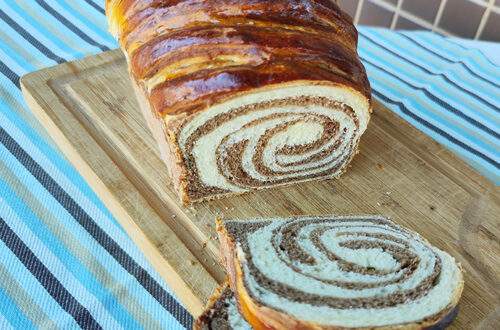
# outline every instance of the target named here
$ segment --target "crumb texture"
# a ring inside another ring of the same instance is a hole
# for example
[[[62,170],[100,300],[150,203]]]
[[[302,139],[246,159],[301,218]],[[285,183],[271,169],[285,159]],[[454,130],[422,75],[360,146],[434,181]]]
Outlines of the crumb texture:
[[[191,199],[203,198],[215,193],[239,193],[259,188],[318,178],[335,177],[343,171],[355,152],[361,135],[366,128],[368,120],[368,108],[362,104],[362,100],[336,87],[324,86],[296,86],[250,94],[227,102],[195,115],[188,119],[180,128],[178,134],[178,141],[188,173],[188,194]],[[336,100],[343,99],[344,104]]]
[[[453,258],[448,254],[431,245],[417,234],[401,227],[382,217],[331,217],[321,218],[307,217],[282,220],[254,220],[243,222],[226,222],[227,232],[236,243],[236,257],[242,271],[242,279],[249,296],[255,303],[295,318],[323,326],[356,327],[376,327],[423,323],[427,322],[436,323],[450,313],[456,305],[463,286],[461,270]]]

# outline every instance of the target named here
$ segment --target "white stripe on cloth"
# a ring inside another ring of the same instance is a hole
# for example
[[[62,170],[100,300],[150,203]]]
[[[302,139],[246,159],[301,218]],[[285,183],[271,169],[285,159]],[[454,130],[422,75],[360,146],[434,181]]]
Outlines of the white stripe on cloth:
[[[99,219],[97,224],[104,232],[118,241],[125,242],[131,242],[130,238],[119,225],[116,220],[111,218],[92,202],[88,198],[64,173],[60,171],[59,167],[50,159],[35,145],[31,139],[24,135],[22,131],[3,114],[0,112],[0,121],[3,127],[16,141],[23,149],[28,150],[30,155],[72,198],[76,200],[81,207],[94,219]],[[133,243],[129,246],[125,246],[125,251],[137,262],[144,267],[149,266],[149,263],[145,262],[143,255],[136,248]]]
[[[37,236],[32,232],[9,206],[8,207],[0,195],[0,204],[4,203],[5,206],[0,209],[0,215],[6,222],[11,229],[20,237],[22,237],[23,241],[27,246],[35,255],[50,271],[68,291],[74,297],[89,311],[99,324],[105,328],[117,329],[121,327],[111,315],[107,311],[105,307],[97,300],[95,296],[88,292],[79,280],[73,276],[72,272],[68,270],[61,260],[53,254]]]
[[[24,266],[13,252],[0,239],[0,255],[3,257],[1,261],[9,271],[12,277],[14,277],[18,282],[19,286],[23,287],[28,292],[35,303],[44,311],[47,316],[51,318],[58,328],[63,329],[77,329],[78,326],[73,317],[66,312],[48,293],[45,289],[29,270]],[[4,207],[0,205],[0,210]],[[0,311],[0,315],[3,315],[2,311]]]
[[[152,296],[145,292],[143,287],[139,284],[131,274],[124,270],[114,257],[109,254],[102,246],[98,244],[92,236],[83,228],[79,224],[68,212],[51,194],[47,192],[42,184],[23,166],[0,144],[0,154],[4,154],[3,160],[26,185],[47,207],[47,211],[51,212],[55,218],[61,219],[61,226],[65,227],[70,231],[84,244],[88,246],[90,252],[110,273],[114,277],[114,281],[127,288],[130,294],[141,304],[149,307],[152,314],[159,313],[158,318],[158,322],[164,326],[171,326],[178,323],[170,314],[164,312],[163,308]],[[102,229],[108,232],[114,233],[118,236],[122,236],[122,239],[117,239],[114,235],[115,240],[120,243],[121,248],[127,249],[137,255],[137,261],[144,265],[146,270],[150,273],[156,274],[145,260],[132,242],[111,219],[105,217],[94,204],[88,203],[103,217],[94,217],[95,221],[100,223]],[[158,278],[159,283],[163,284],[162,287],[166,287],[162,279]],[[2,115],[0,112],[0,121],[2,121]],[[168,288],[166,292],[171,292]],[[15,133],[14,136],[19,137]]]
[[[5,330],[9,330],[14,329],[10,323],[9,323],[7,319],[3,317],[1,313],[0,314],[0,329]]]

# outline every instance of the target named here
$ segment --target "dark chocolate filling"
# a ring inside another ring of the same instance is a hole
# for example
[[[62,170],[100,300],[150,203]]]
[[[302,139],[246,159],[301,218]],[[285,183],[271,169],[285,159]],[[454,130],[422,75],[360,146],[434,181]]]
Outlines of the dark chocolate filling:
[[[225,122],[241,115],[275,106],[297,105],[306,107],[310,105],[320,104],[327,107],[343,111],[351,118],[358,128],[359,123],[352,108],[323,97],[303,97],[262,102],[245,106],[230,112],[221,114],[209,120],[191,134],[185,145],[184,161],[189,174],[187,188],[189,197],[194,200],[217,194],[229,193],[230,191],[216,187],[207,186],[201,182],[192,151],[195,142],[202,136],[211,132]],[[238,186],[247,188],[283,184],[293,181],[300,181],[314,178],[325,177],[340,170],[348,161],[352,157],[357,141],[350,140],[345,152],[330,162],[337,162],[337,165],[314,174],[304,175],[288,179],[270,180],[263,182],[252,177],[245,172],[241,164],[242,154],[246,146],[247,140],[236,143],[227,148],[223,154],[218,146],[217,151],[217,162],[219,173],[225,177],[230,182]],[[303,113],[304,120],[311,120],[322,123],[324,128],[323,134],[320,139],[312,143],[299,146],[285,147],[278,151],[279,154],[298,154],[317,149],[325,142],[336,137],[338,141],[328,148],[296,164],[288,164],[288,166],[299,165],[305,163],[319,160],[331,154],[340,144],[346,133],[342,131],[338,137],[338,124],[325,116],[309,113]],[[253,159],[256,170],[266,176],[280,175],[262,164],[262,150],[272,136],[290,124],[290,122],[269,130],[261,137]],[[247,128],[257,124],[262,120],[268,120],[273,118],[286,117],[290,115],[286,113],[275,113],[247,124]],[[181,132],[184,125],[188,123],[190,119],[186,119],[185,123],[178,129],[177,134]],[[328,167],[327,163],[317,167]],[[224,145],[225,140],[220,144]],[[285,173],[294,173],[299,171]]]
[[[380,287],[399,282],[404,279],[412,275],[417,268],[420,262],[418,257],[410,253],[410,256],[404,255],[401,249],[396,246],[382,243],[386,250],[393,252],[392,255],[401,265],[402,275],[390,281],[384,281],[376,283],[354,283],[322,279],[310,274],[302,274],[305,276],[330,284],[349,289],[362,289]],[[289,259],[312,265],[316,263],[313,257],[308,255],[297,245],[296,241],[297,233],[301,226],[301,223],[293,223],[281,231],[282,237],[279,243],[275,238],[272,243],[276,252],[278,248],[287,255]],[[378,275],[385,275],[391,273],[377,270],[374,268],[366,268],[343,260],[337,256],[323,245],[320,240],[320,235],[330,228],[326,227],[313,230],[309,238],[317,248],[321,251],[331,260],[336,262],[343,271],[350,272],[356,272],[361,274]],[[359,233],[363,235],[357,235],[359,236],[375,237],[389,239],[394,238],[395,242],[402,242],[406,246],[408,245],[401,240],[391,235],[379,234]],[[370,242],[357,241],[357,247],[353,240],[343,245],[354,249],[359,248],[380,247],[378,246],[358,246],[361,244],[370,244]],[[296,272],[301,272],[300,268],[289,262],[278,253],[280,259]],[[281,228],[273,230],[276,237]],[[365,228],[375,228],[377,227],[369,225]],[[342,232],[341,235],[350,234],[347,232]]]
[[[279,243],[276,239],[271,242],[276,251],[279,249],[289,257],[286,259],[280,254],[277,256],[292,269],[297,272],[301,272],[300,268],[289,262],[288,263],[288,259],[312,265],[316,264],[316,260],[305,252],[296,244],[295,239],[298,230],[298,226],[290,225],[280,234],[284,235]],[[392,255],[401,263],[402,275],[392,280],[375,283],[355,283],[323,279],[311,274],[303,274],[303,275],[323,282],[329,284],[348,289],[359,289],[374,288],[396,283],[412,275],[418,266],[419,262],[417,255],[412,258],[404,257],[397,251]],[[319,228],[314,231],[309,238],[316,246],[322,252],[331,260],[336,261],[342,270],[348,272],[356,272],[361,274],[378,275],[390,274],[388,272],[379,271],[374,268],[365,268],[341,259],[331,251],[325,248],[319,240],[320,234],[330,228]],[[392,235],[377,234],[373,234],[373,237],[393,237]],[[364,234],[364,236],[371,236],[371,234],[365,233],[355,233],[358,234]],[[274,230],[275,235],[280,230]],[[395,237],[394,240],[403,242]],[[349,233],[343,232],[342,236]],[[366,226],[367,228],[376,226]]]
[[[352,241],[344,242],[341,246],[350,248],[354,250],[362,248],[381,248],[385,251],[390,253],[395,260],[400,263],[403,270],[406,276],[410,276],[420,263],[418,256],[393,244],[382,242],[378,242],[378,243],[360,240]],[[327,227],[325,228],[319,228],[313,231],[310,238],[314,245],[328,257],[331,261],[336,261],[342,270],[348,272],[354,272],[362,274],[377,275],[386,275],[390,273],[389,271],[384,272],[373,268],[369,268],[361,267],[355,264],[345,261],[340,258],[332,251],[326,248],[320,239],[322,234],[330,228]],[[392,283],[395,283],[395,281],[386,282],[380,284],[385,285]],[[391,240],[392,236],[388,235],[384,235],[386,239]],[[363,233],[365,237],[374,237],[367,233]],[[366,226],[366,228],[371,228],[375,226]]]
[[[243,141],[233,145],[228,151],[228,156],[225,162],[226,167],[219,163],[218,164],[218,169],[223,172],[230,181],[241,186],[250,187],[257,187],[281,184],[294,180],[297,181],[326,176],[338,170],[345,162],[345,158],[349,156],[349,153],[344,154],[336,166],[328,168],[321,172],[313,174],[303,175],[298,175],[291,179],[272,179],[264,182],[253,178],[247,174],[243,168],[240,160],[244,151],[248,141]],[[256,168],[261,174],[269,176],[279,174],[271,171],[262,165],[262,163],[255,163]],[[325,165],[318,165],[318,166],[307,169],[310,170],[321,167]],[[258,150],[255,155],[260,158],[260,153]],[[300,171],[291,171],[287,173],[300,173]],[[332,161],[337,161],[339,157],[332,159]]]
[[[286,297],[291,300],[316,306],[327,306],[338,309],[359,308],[384,308],[406,303],[424,296],[436,284],[441,272],[441,259],[432,251],[435,257],[434,270],[413,289],[401,290],[390,294],[366,298],[348,298],[327,297],[302,291],[271,279],[262,274],[254,263],[246,236],[261,226],[254,223],[252,229],[244,225],[244,230],[231,230],[237,235],[239,244],[245,253],[248,270],[255,281],[262,287],[276,294]],[[417,256],[399,245],[375,241],[362,241],[363,236],[390,240],[401,245],[401,240],[397,238],[393,239],[387,234],[375,234],[367,233],[363,235],[357,235],[355,239],[344,243],[343,245],[354,250],[358,249],[378,247],[383,248],[401,263],[402,276],[392,281],[388,281],[371,284],[354,282],[350,283],[332,281],[316,278],[315,279],[322,282],[352,289],[359,289],[382,286],[395,283],[401,283],[416,270],[420,261]],[[300,272],[299,268],[286,260],[289,258],[293,261],[310,265],[315,265],[314,257],[310,256],[296,244],[299,229],[304,225],[308,225],[312,223],[320,223],[325,225],[323,232],[336,225],[337,220],[328,219],[306,220],[287,221],[274,230],[274,238],[278,237],[277,233],[282,234],[282,239],[273,241],[273,247],[277,255],[286,254],[286,258],[281,259],[291,268],[295,271]],[[343,261],[343,267],[350,271],[374,275],[383,275],[387,273],[372,269],[366,268]],[[408,236],[407,232],[396,226],[392,226],[377,219],[353,219],[352,221],[360,220],[369,223],[389,225],[392,230]],[[315,231],[309,238],[316,237],[316,240],[324,253],[331,253],[330,257],[339,262],[340,258],[324,247],[319,240],[320,231]],[[250,290],[250,294],[255,300],[259,301]],[[341,232],[342,236],[347,234],[348,230]]]

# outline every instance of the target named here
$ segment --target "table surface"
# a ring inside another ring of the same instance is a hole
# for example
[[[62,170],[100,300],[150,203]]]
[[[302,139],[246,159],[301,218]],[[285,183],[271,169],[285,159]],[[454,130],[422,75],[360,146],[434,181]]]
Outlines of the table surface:
[[[0,328],[66,327],[109,328],[175,328],[190,327],[192,319],[170,290],[85,182],[61,155],[25,105],[19,87],[19,77],[32,71],[117,47],[116,43],[107,32],[102,0],[44,0],[22,1],[7,0],[0,3]],[[390,109],[419,129],[455,152],[485,176],[498,185],[500,181],[500,73],[499,45],[466,42],[442,37],[428,32],[397,32],[380,29],[360,27],[360,55],[366,67],[373,89],[373,95]]]

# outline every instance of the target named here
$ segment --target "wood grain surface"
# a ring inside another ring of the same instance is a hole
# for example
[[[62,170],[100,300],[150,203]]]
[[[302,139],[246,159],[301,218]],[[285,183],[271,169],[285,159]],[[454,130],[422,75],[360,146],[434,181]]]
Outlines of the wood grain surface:
[[[170,182],[154,141],[142,117],[129,80],[124,58],[119,51],[111,51],[76,62],[68,63],[27,75],[21,81],[24,94],[33,112],[63,153],[84,177],[192,314],[198,315],[213,289],[225,277],[218,260],[218,244],[215,233],[214,218],[218,215],[227,218],[313,214],[383,214],[400,224],[417,231],[438,247],[449,252],[461,262],[465,271],[465,288],[460,305],[460,312],[452,327],[457,329],[492,328],[500,324],[500,190],[447,150],[377,103],[371,123],[361,142],[360,153],[355,158],[349,171],[340,179],[305,183],[197,204],[184,209],[170,186]]]

